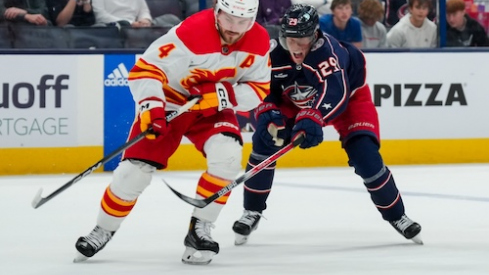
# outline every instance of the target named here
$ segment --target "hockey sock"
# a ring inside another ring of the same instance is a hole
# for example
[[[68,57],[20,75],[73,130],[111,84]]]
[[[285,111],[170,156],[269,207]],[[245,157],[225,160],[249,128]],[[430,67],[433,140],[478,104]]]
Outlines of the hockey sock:
[[[118,197],[111,191],[109,185],[105,191],[101,202],[101,206],[104,212],[109,215],[115,217],[120,218],[124,218],[128,215],[135,205],[137,200],[131,201],[127,201],[122,199]]]
[[[403,215],[405,211],[404,206],[401,195],[399,191],[396,186],[394,179],[390,171],[387,167],[384,167],[379,173],[378,177],[372,178],[372,181],[367,181],[365,178],[365,184],[373,202],[381,214],[384,220],[391,221],[398,220]]]
[[[273,180],[276,163],[273,163],[268,167],[264,169],[253,177],[244,183],[244,209],[249,210],[260,212],[266,209],[266,201],[270,193]],[[262,161],[251,155],[247,164],[246,171],[248,171],[254,167]],[[265,159],[266,157],[262,158]]]
[[[362,135],[353,138],[347,142],[345,149],[349,157],[349,164],[355,168],[355,173],[362,177],[373,202],[382,216],[384,220],[390,221],[397,220],[403,215],[405,211],[401,195],[397,188],[393,177],[390,171],[384,164],[381,156],[379,152],[379,146],[370,136]]]
[[[204,198],[207,198],[217,192],[230,183],[230,181],[212,175],[206,172],[204,172],[199,180],[197,188],[196,193]],[[214,201],[215,203],[225,205],[231,193],[231,191]]]

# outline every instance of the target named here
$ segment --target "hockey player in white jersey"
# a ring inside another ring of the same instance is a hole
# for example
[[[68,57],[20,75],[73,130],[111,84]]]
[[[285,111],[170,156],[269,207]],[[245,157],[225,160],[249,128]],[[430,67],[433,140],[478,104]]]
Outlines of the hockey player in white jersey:
[[[258,106],[269,93],[271,69],[269,58],[269,36],[265,29],[255,22],[259,0],[218,0],[214,9],[207,9],[191,16],[157,40],[149,47],[131,70],[128,79],[133,98],[139,110],[129,135],[129,140],[151,127],[154,133],[125,151],[122,160],[114,172],[112,181],[103,195],[96,226],[87,236],[80,237],[75,244],[79,255],[74,261],[83,261],[100,251],[111,239],[136,203],[138,197],[150,183],[154,170],[166,168],[168,159],[177,149],[183,136],[187,137],[206,158],[207,168],[198,181],[196,196],[204,199],[235,179],[241,168],[242,152],[242,137],[234,111],[248,111]],[[203,209],[197,208],[192,213],[188,233],[184,240],[185,251],[181,261],[190,264],[208,264],[219,251],[219,246],[211,236],[211,229],[228,198],[229,193]],[[165,113],[176,109],[187,102],[189,97],[201,96],[200,101],[188,112],[177,117],[167,124]],[[165,219],[160,217],[163,224]]]

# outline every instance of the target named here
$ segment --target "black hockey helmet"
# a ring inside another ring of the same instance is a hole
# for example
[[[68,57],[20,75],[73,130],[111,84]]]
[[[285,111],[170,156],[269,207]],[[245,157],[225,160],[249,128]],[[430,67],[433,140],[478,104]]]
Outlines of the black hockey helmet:
[[[292,37],[296,38],[309,37],[314,35],[319,28],[319,18],[317,10],[313,6],[304,4],[294,4],[286,10],[281,22],[281,37]]]

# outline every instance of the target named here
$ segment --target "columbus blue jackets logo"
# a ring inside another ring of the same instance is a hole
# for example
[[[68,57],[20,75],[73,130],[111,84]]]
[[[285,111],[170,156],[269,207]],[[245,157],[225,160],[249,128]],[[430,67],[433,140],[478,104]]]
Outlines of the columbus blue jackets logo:
[[[287,95],[290,99],[297,107],[302,108],[307,108],[312,106],[314,98],[317,93],[317,91],[314,87],[310,86],[302,85],[298,85],[296,81],[294,84],[287,87],[283,88],[284,94]]]

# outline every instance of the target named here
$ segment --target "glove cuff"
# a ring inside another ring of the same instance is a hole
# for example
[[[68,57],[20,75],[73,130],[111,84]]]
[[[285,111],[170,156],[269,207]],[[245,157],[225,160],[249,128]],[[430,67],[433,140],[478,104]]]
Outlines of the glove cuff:
[[[255,119],[257,120],[259,116],[263,113],[273,110],[275,110],[279,111],[278,107],[273,103],[269,102],[263,102],[257,107],[256,108],[254,114],[255,115]]]
[[[144,100],[140,102],[139,107],[139,112],[142,113],[145,111],[150,110],[154,108],[165,108],[165,102],[161,100],[157,99],[147,99],[149,100]]]
[[[312,109],[308,108],[300,111],[296,116],[295,121],[296,123],[301,120],[304,119],[309,119],[313,121],[322,126],[324,126],[324,122],[322,114],[318,109]]]
[[[225,82],[221,82],[215,83],[215,90],[217,95],[218,105],[218,110],[221,111],[228,108],[232,108],[238,105],[237,103],[232,84],[224,81]]]

